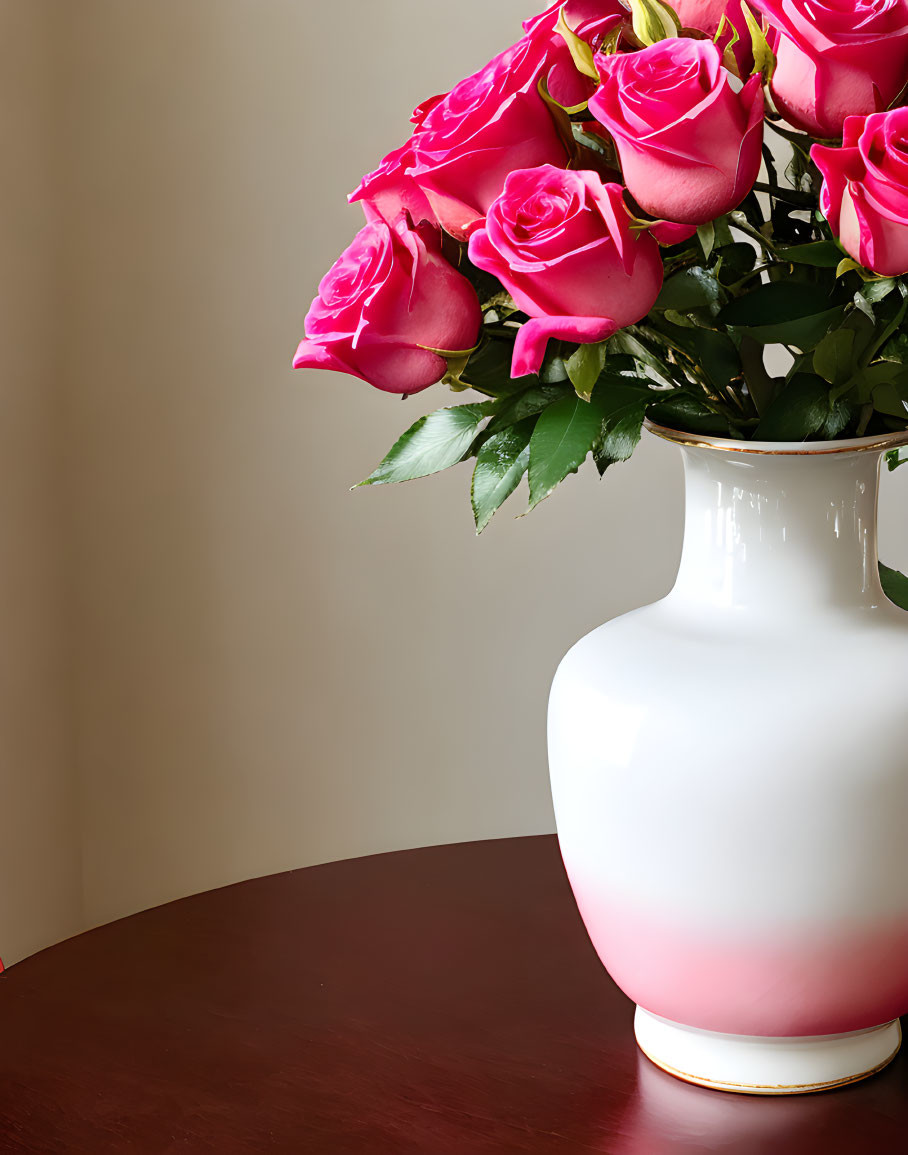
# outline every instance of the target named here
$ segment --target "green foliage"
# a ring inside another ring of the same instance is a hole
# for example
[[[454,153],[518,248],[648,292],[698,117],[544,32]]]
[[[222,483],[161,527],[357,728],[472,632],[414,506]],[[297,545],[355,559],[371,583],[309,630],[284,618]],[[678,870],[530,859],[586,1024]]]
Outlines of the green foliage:
[[[908,576],[881,563],[879,567],[881,582],[884,592],[889,599],[902,609],[908,610]]]
[[[795,376],[773,401],[762,418],[755,431],[755,438],[759,440],[795,442],[804,440],[822,430],[831,415],[828,386],[819,376],[807,373],[800,373]]]
[[[652,399],[650,392],[616,381],[605,382],[597,399],[602,411],[602,421],[599,434],[592,448],[593,459],[601,476],[610,465],[626,460],[631,456],[641,437],[643,422]]]
[[[762,72],[767,82],[771,81],[775,66],[775,56],[768,42],[762,23],[759,23],[745,1],[741,8],[751,39],[752,52],[754,60],[754,73]]]
[[[727,417],[709,406],[703,397],[687,392],[681,391],[666,399],[650,406],[648,413],[649,418],[657,424],[700,434],[727,438],[734,436],[734,431]]]
[[[780,344],[791,345],[803,352],[809,351],[825,334],[841,313],[840,308],[834,305],[828,288],[824,285],[790,280],[778,280],[761,284],[751,292],[732,301],[721,310],[717,319],[720,324],[732,327],[762,344]]]
[[[899,333],[888,341],[880,351],[880,358],[885,361],[889,361],[901,365],[908,365],[908,333]]]
[[[654,306],[654,310],[672,310],[685,313],[701,309],[712,311],[724,299],[725,294],[714,273],[699,265],[682,270],[666,280]]]
[[[891,472],[898,468],[902,465],[908,463],[908,456],[902,456],[901,451],[897,449],[889,450],[885,455],[887,469]]]
[[[467,366],[460,374],[461,381],[490,396],[506,396],[524,389],[538,381],[535,377],[512,379],[510,374],[512,351],[512,346],[507,342],[499,340],[486,340],[469,359]]]
[[[569,391],[562,385],[535,385],[521,392],[508,396],[497,408],[487,427],[488,432],[493,433],[521,421],[527,417],[537,415],[553,403],[569,395]]]
[[[585,400],[589,400],[596,382],[605,366],[606,356],[606,342],[590,344],[581,344],[565,363],[567,374],[578,396]]]
[[[553,490],[568,474],[576,472],[592,449],[600,433],[603,420],[598,405],[575,396],[568,396],[556,402],[543,411],[536,423],[530,442],[529,471],[529,508],[531,509],[550,494]]]
[[[776,256],[783,261],[815,267],[836,269],[842,259],[842,250],[833,241],[820,241],[794,246],[781,246],[776,249]]]
[[[840,328],[826,334],[820,341],[813,353],[813,366],[816,373],[830,385],[839,385],[850,378],[853,371],[853,352],[856,335],[852,329]]]
[[[679,29],[679,22],[673,10],[658,0],[627,0],[632,14],[633,32],[641,45],[648,46],[667,38],[677,37]]]
[[[494,513],[513,492],[527,471],[530,454],[530,440],[536,422],[534,418],[526,418],[516,424],[508,426],[485,441],[477,453],[471,488],[471,499],[477,533],[482,532]]]
[[[419,418],[397,441],[375,470],[359,485],[370,485],[411,480],[438,472],[459,462],[468,451],[479,426],[487,414],[484,404],[469,404],[439,410]]]

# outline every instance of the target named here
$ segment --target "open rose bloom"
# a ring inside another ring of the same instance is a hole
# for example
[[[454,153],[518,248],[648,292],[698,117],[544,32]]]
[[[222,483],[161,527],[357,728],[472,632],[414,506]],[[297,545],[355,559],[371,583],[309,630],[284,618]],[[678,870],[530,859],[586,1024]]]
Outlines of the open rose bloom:
[[[908,0],[676,0],[561,0],[533,13],[483,68],[416,108],[408,131],[350,195],[366,222],[317,289],[294,364],[303,369],[330,369],[404,397],[436,385],[455,390],[455,402],[417,418],[366,482],[406,480],[473,459],[472,507],[479,530],[528,474],[531,507],[591,456],[600,472],[633,452],[645,420],[725,438],[791,441],[858,437],[908,428]],[[764,359],[771,346],[785,347],[785,372]]]

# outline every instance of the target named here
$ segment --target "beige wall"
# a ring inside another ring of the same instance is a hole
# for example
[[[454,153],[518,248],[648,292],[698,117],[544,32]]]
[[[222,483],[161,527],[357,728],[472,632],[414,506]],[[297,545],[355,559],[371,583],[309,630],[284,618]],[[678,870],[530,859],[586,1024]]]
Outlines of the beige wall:
[[[74,779],[79,785],[87,921],[95,922],[231,880],[333,858],[434,842],[551,830],[544,746],[547,684],[564,649],[595,624],[668,589],[680,541],[681,477],[672,447],[653,441],[601,483],[586,470],[525,520],[501,513],[479,541],[472,534],[466,469],[395,489],[347,490],[370,469],[408,421],[451,398],[440,389],[402,403],[350,378],[288,370],[315,283],[360,224],[342,194],[408,131],[407,112],[418,100],[449,85],[518,35],[523,0],[332,0],[59,0],[55,7],[57,167],[42,151],[42,195],[28,202],[30,238],[16,266],[37,281],[20,301],[21,363],[0,459],[15,483],[0,494],[0,514],[19,535],[0,557],[0,595],[7,601],[5,663],[22,681],[0,695],[0,707],[19,726],[34,719],[20,741],[32,778],[18,777],[5,805],[28,809],[31,863],[42,863],[49,936],[65,932],[78,900],[68,892],[72,814],[63,768],[58,542],[70,541]],[[53,498],[54,376],[47,349],[56,348],[68,540],[60,536]],[[30,79],[35,132],[16,124],[19,149],[35,148],[53,87],[42,57]],[[62,245],[54,295],[53,256],[39,216],[41,204],[60,209]],[[901,509],[889,484],[885,520],[908,565]],[[20,843],[0,833],[0,853],[24,862]],[[33,0],[6,5],[20,21]]]
[[[3,236],[0,276],[0,505],[0,953],[8,964],[81,926],[81,893],[77,810],[72,762],[65,593],[65,535],[61,508],[58,393],[59,370],[58,171],[54,148],[57,99],[51,50],[51,7],[42,0],[1,0],[0,5],[0,153],[3,169],[0,196]]]
[[[654,445],[603,485],[587,473],[524,521],[501,515],[479,541],[471,532],[468,470],[394,489],[348,492],[419,412],[451,400],[442,389],[404,403],[351,379],[287,368],[318,279],[360,224],[343,195],[408,129],[408,112],[422,97],[448,86],[517,36],[524,3],[270,0],[99,0],[67,8],[68,255],[67,418],[71,512],[74,520],[79,742],[87,916],[94,921],[241,877],[387,848],[552,829],[543,744],[547,682],[567,644],[608,615],[659,594],[668,582],[678,543],[679,477],[671,452]]]

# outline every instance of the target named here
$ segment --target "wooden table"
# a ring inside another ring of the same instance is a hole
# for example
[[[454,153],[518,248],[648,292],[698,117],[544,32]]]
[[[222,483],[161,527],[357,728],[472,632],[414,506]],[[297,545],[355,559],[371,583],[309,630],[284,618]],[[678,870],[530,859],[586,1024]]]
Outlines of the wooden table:
[[[0,979],[0,1151],[57,1153],[280,1152],[326,1155],[477,1155],[514,1152],[603,1153],[610,1155],[734,1153],[886,1155],[908,1149],[908,1060],[902,1058],[865,1083],[820,1095],[767,1099],[713,1092],[681,1083],[652,1066],[634,1047],[631,1005],[609,980],[588,942],[564,877],[554,837],[536,837],[430,848],[330,864],[246,882],[165,905],[76,937],[12,967]]]

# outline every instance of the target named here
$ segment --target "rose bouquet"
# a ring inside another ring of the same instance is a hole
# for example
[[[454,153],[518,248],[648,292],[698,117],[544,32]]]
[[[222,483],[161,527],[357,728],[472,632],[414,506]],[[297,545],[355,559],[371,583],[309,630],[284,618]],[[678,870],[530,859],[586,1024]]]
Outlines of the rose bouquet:
[[[645,420],[702,435],[774,441],[851,438],[908,427],[908,107],[901,104],[908,75],[908,0],[679,0],[674,10],[659,0],[566,0],[525,22],[522,38],[448,93],[425,101],[413,114],[414,131],[350,196],[363,205],[367,223],[320,284],[294,365],[339,370],[404,397],[440,382],[457,392],[472,389],[484,399],[438,409],[409,427],[364,484],[409,480],[473,458],[472,503],[478,531],[527,474],[531,509],[590,456],[600,473],[633,453]]]

